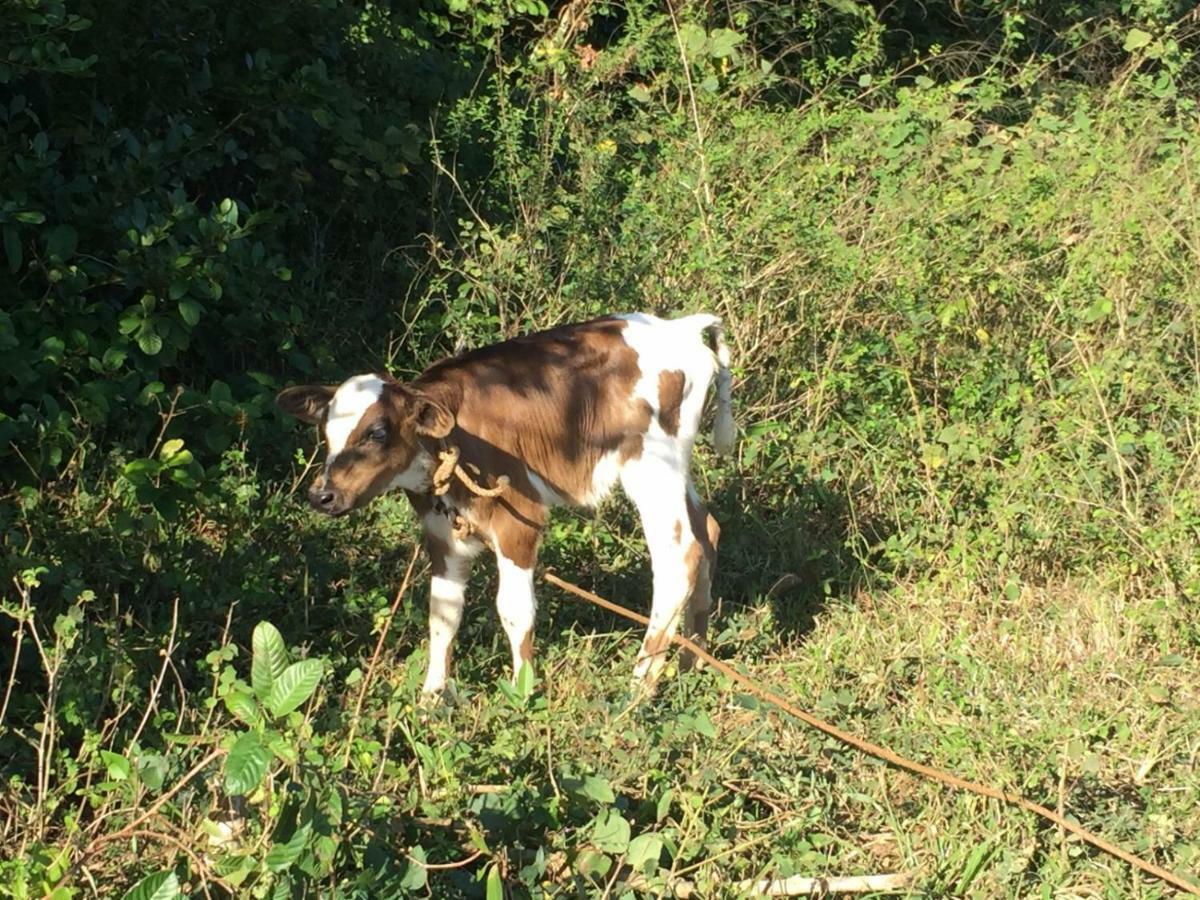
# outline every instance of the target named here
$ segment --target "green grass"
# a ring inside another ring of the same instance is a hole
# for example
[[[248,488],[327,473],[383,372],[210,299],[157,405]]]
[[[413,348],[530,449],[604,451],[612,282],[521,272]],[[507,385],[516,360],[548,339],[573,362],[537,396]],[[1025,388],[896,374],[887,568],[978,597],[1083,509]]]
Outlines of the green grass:
[[[304,870],[325,864],[347,897],[429,892],[433,896],[482,895],[488,875],[546,896],[622,895],[632,874],[623,864],[628,851],[640,862],[640,892],[684,879],[702,896],[739,896],[730,885],[743,879],[909,872],[917,894],[991,897],[1032,895],[1171,896],[1169,891],[1022,812],[892,770],[752,700],[718,674],[669,670],[657,699],[631,707],[628,680],[641,632],[541,582],[536,682],[514,690],[506,684],[507,646],[491,605],[493,566],[479,565],[459,646],[455,700],[432,710],[415,703],[424,663],[423,585],[404,596],[354,716],[377,632],[410,551],[407,508],[389,500],[356,521],[302,523],[309,515],[277,504],[273,531],[287,518],[314,533],[316,553],[347,575],[307,596],[290,560],[281,560],[267,592],[296,588],[288,616],[273,615],[298,655],[325,660],[325,676],[313,702],[276,724],[291,764],[273,758],[263,786],[242,799],[229,797],[222,762],[210,764],[138,838],[117,839],[85,857],[87,877],[103,895],[140,873],[184,867],[194,884],[304,883]],[[1194,757],[1200,742],[1200,672],[1189,610],[1140,595],[1112,578],[1062,579],[1005,596],[939,577],[915,577],[811,603],[785,588],[772,598],[743,594],[733,578],[721,578],[713,638],[716,655],[822,718],[916,760],[1029,796],[1141,855],[1185,873],[1200,862],[1200,783]],[[233,594],[211,608],[228,610],[202,625],[181,614],[183,646],[229,646],[233,655],[174,650],[155,697],[128,684],[72,762],[62,757],[39,815],[30,788],[27,805],[7,807],[6,835],[21,842],[16,860],[51,860],[74,826],[76,853],[84,837],[113,834],[213,748],[248,730],[223,704],[205,700],[250,677],[249,633],[258,611]],[[566,572],[560,547],[585,541],[560,537],[546,559],[575,580],[623,591],[609,596],[644,610],[644,566],[637,548],[614,568],[611,552]],[[167,631],[161,618],[144,624],[126,619],[119,638],[149,670]],[[294,863],[272,877],[296,815],[313,817],[308,843]],[[563,522],[605,544],[606,523],[567,514]],[[151,711],[145,738],[124,746],[108,736],[126,733],[145,708]],[[476,854],[463,869],[424,871],[414,860],[449,864]],[[806,628],[788,627],[799,604],[809,608]],[[20,872],[9,863],[10,891],[22,897]],[[188,863],[169,837],[203,855]]]

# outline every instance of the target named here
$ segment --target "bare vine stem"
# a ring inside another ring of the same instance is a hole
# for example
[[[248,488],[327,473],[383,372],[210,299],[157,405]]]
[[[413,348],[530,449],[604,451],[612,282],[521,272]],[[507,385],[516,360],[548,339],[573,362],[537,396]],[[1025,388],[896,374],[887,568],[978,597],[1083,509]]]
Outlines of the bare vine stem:
[[[414,548],[401,583],[397,591],[391,607],[382,627],[357,696],[343,755],[343,765],[347,764],[351,753],[366,692],[373,678],[375,668],[392,622],[403,598],[407,592],[420,549],[419,545]]]

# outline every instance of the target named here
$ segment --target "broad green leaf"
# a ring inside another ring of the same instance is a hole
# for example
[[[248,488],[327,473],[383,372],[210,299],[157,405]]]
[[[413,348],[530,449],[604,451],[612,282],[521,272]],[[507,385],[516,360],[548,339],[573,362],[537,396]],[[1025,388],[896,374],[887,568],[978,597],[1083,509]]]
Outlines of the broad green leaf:
[[[21,211],[13,214],[13,217],[19,222],[26,224],[42,224],[45,220],[45,216],[42,212],[36,211]]]
[[[730,29],[718,28],[711,33],[710,48],[710,54],[716,58],[723,58],[732,55],[736,46],[746,40],[744,35]]]
[[[131,309],[122,314],[118,322],[118,328],[121,334],[129,335],[142,326],[143,319],[139,312]]]
[[[142,754],[137,761],[137,771],[139,779],[151,792],[158,792],[164,783],[168,770],[168,763],[166,758],[159,753]]]
[[[1146,46],[1152,41],[1152,35],[1138,28],[1132,28],[1127,34],[1123,47],[1126,52],[1131,52]]]
[[[291,712],[307,701],[316,688],[322,675],[322,666],[320,660],[306,659],[288,666],[274,681],[271,687],[266,704],[274,716],[279,717]]]
[[[864,16],[862,6],[866,6],[865,4],[861,5],[852,0],[823,0],[827,5],[836,11],[846,15],[858,17]]]
[[[149,478],[158,474],[161,470],[161,466],[159,462],[146,458],[132,460],[123,467],[123,472],[126,477],[135,478]]]
[[[118,369],[124,364],[127,354],[123,348],[117,347],[110,347],[105,350],[102,359],[102,363],[105,369],[112,371]]]
[[[593,832],[593,843],[600,849],[607,852],[618,853],[624,853],[630,844],[631,828],[630,823],[614,808],[609,808],[602,811],[594,821]]]
[[[489,868],[486,884],[486,900],[504,900],[504,893],[503,884],[498,865],[494,863]]]
[[[274,844],[265,857],[266,866],[270,871],[277,872],[285,870],[291,866],[299,857],[306,847],[312,832],[312,823],[309,821],[297,826],[288,841]]]
[[[153,329],[148,323],[144,323],[136,339],[139,347],[146,354],[152,356],[156,355],[162,350],[163,342],[162,338]]]
[[[168,460],[180,452],[184,446],[184,440],[176,438],[168,440],[161,446],[159,455],[160,459],[164,461]]]
[[[697,55],[703,51],[708,40],[708,36],[703,28],[693,23],[683,23],[679,28],[678,33],[680,41],[686,49],[689,55]]]
[[[185,299],[179,301],[178,308],[181,316],[188,325],[193,327],[199,323],[204,308],[198,302],[191,300]]]
[[[667,789],[660,797],[656,806],[656,821],[660,822],[669,814],[671,805],[674,798],[674,793],[673,789]]]
[[[132,767],[128,759],[121,755],[101,749],[100,755],[106,766],[108,779],[114,781],[124,781],[129,779],[132,773]]]
[[[224,697],[226,707],[234,716],[247,725],[256,726],[262,722],[262,717],[254,696],[251,692],[240,687],[234,687]]]
[[[615,801],[615,795],[608,780],[599,776],[590,775],[583,778],[582,793],[586,796],[602,804],[608,804]]]
[[[605,854],[597,851],[588,849],[580,852],[576,858],[575,867],[580,874],[591,879],[601,879],[607,876],[612,867],[613,862],[612,858]]]
[[[678,721],[687,728],[709,738],[715,738],[717,735],[715,728],[706,713],[701,712],[694,715],[684,713],[678,716]]]
[[[252,658],[251,681],[254,692],[262,702],[266,703],[271,692],[275,679],[279,677],[287,666],[287,651],[282,637],[274,626],[265,621],[259,623],[255,628],[252,639]]]
[[[638,836],[630,842],[626,855],[626,861],[633,868],[641,871],[648,862],[657,865],[663,846],[663,841],[661,835],[654,833],[646,833]]]
[[[258,787],[266,773],[271,758],[268,750],[264,747],[258,734],[252,731],[239,736],[231,748],[225,762],[225,782],[226,790],[232,797],[250,793]]]
[[[642,85],[634,84],[628,91],[628,95],[634,100],[639,103],[647,103],[651,101],[651,96],[648,90]]]
[[[143,879],[124,895],[124,900],[174,900],[182,896],[178,879],[174,871],[165,871],[150,875]]]
[[[423,848],[418,845],[410,848],[408,855],[410,859],[400,883],[401,888],[411,891],[420,890],[426,886],[428,875],[424,864],[428,858]]]
[[[263,736],[264,744],[271,753],[286,764],[293,765],[298,761],[297,751],[284,735],[276,731],[268,729]],[[309,752],[316,754],[318,752],[313,750]]]
[[[190,450],[183,449],[174,454],[166,461],[166,465],[171,468],[178,469],[189,464],[193,461],[193,456]],[[178,480],[188,477],[185,472],[177,471],[171,475]]]

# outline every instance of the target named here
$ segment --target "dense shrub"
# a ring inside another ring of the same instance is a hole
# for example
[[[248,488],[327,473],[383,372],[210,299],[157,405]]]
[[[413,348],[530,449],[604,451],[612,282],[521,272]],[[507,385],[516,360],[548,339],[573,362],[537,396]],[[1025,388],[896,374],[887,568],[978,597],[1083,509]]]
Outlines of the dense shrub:
[[[199,3],[30,3],[4,20],[3,44],[12,49],[0,70],[5,85],[3,234],[7,275],[2,330],[5,416],[0,428],[6,471],[25,485],[58,477],[70,458],[91,446],[137,452],[158,428],[160,408],[182,387],[175,432],[218,453],[266,413],[262,397],[280,380],[346,365],[332,359],[360,328],[379,327],[380,305],[403,293],[405,283],[379,273],[379,259],[430,228],[428,156],[422,151],[434,110],[467,87],[479,65],[469,46],[451,40],[444,15],[416,8],[403,14],[322,1],[272,9]]]

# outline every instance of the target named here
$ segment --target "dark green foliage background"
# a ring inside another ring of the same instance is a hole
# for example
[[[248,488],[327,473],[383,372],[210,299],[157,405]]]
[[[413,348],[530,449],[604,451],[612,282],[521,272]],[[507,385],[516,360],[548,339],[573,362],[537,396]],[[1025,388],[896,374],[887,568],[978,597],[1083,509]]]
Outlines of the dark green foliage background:
[[[119,828],[197,762],[195,746],[269,745],[278,788],[246,815],[250,838],[215,864],[220,876],[278,897],[330,885],[344,897],[420,892],[428,879],[411,854],[461,855],[464,839],[444,822],[463,816],[482,863],[432,878],[436,896],[536,888],[565,853],[578,891],[602,883],[596,847],[616,858],[631,847],[628,820],[650,835],[678,800],[672,772],[714,728],[692,681],[623,736],[655,769],[602,768],[613,738],[598,725],[563,750],[569,786],[548,793],[523,736],[554,721],[530,686],[499,687],[461,740],[451,714],[422,720],[413,710],[425,618],[420,587],[404,600],[360,722],[354,696],[415,536],[406,507],[389,499],[344,522],[317,521],[298,502],[313,439],[272,406],[279,387],[386,367],[405,378],[445,352],[612,310],[720,311],[734,343],[741,447],[733,463],[698,452],[698,477],[725,527],[719,588],[731,620],[724,638],[766,655],[792,648],[824,607],[849,603],[862,586],[963,585],[1013,610],[1023,590],[1095,579],[1126,595],[1139,654],[1184,662],[1200,643],[1200,314],[1197,20],[1193,4],[1171,0],[878,3],[746,0],[726,4],[517,0],[276,3],[21,0],[0,10],[0,571],[13,639],[0,639],[0,676],[10,685],[0,726],[1,844],[18,850],[0,865],[15,897],[69,890],[86,841]],[[637,607],[649,579],[631,511],[619,504],[554,520],[544,555],[565,574]],[[251,631],[271,619],[296,656],[323,659],[325,678],[314,705],[273,719],[245,704]],[[1180,827],[1140,848],[1193,871],[1200,854],[1186,792],[1143,800]],[[468,622],[461,681],[479,686],[501,675],[504,656],[482,602]],[[87,863],[123,889],[164,867],[165,845],[139,860],[116,842]],[[551,644],[609,621],[548,600],[538,638]],[[654,844],[675,865],[723,851],[727,809],[717,805],[697,850]],[[812,786],[768,748],[745,764],[784,795]],[[168,810],[183,833],[213,825],[208,793],[197,788]],[[1058,774],[1048,752],[1025,765],[1021,787],[1053,792]],[[995,890],[1023,896],[1037,883],[1036,868],[996,875]],[[574,714],[601,718],[620,706],[615,690],[584,696]],[[161,695],[160,652],[168,638],[176,668]],[[517,784],[511,794],[470,793],[467,782]],[[951,891],[961,872],[936,871],[928,890]],[[768,589],[785,573],[793,580],[785,601]],[[1043,883],[1070,881],[1050,860]],[[765,633],[742,626],[766,608]]]

